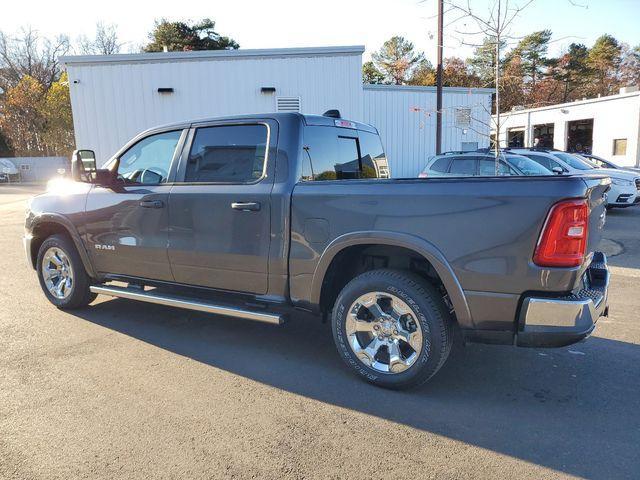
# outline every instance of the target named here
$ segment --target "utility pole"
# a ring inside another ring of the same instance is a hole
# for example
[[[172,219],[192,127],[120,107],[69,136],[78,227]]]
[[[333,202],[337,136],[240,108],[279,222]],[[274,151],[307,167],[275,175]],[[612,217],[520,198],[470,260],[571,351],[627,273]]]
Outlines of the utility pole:
[[[442,116],[443,74],[443,20],[444,0],[438,0],[438,24],[437,47],[437,59],[436,82],[437,90],[436,111],[436,154],[442,154]]]

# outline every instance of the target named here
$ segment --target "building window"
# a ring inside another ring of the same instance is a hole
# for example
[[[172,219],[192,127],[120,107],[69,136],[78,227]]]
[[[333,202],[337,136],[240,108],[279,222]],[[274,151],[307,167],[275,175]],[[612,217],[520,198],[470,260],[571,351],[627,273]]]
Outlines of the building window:
[[[471,123],[471,109],[467,108],[455,108],[455,123],[456,127],[469,127]]]
[[[614,139],[613,144],[613,154],[614,156],[619,155],[626,155],[627,141],[627,139]]]
[[[524,127],[516,127],[514,128],[507,129],[507,143],[508,147],[520,148],[524,146],[524,135],[525,131]]]

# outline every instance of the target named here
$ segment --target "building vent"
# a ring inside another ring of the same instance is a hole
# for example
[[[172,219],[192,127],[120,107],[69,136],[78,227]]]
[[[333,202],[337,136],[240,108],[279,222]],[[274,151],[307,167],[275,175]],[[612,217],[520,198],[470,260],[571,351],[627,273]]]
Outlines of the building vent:
[[[471,123],[471,109],[467,108],[455,108],[455,125],[458,127],[469,127]]]
[[[282,97],[278,96],[280,97],[276,97],[276,112],[301,112],[301,101],[300,97]]]

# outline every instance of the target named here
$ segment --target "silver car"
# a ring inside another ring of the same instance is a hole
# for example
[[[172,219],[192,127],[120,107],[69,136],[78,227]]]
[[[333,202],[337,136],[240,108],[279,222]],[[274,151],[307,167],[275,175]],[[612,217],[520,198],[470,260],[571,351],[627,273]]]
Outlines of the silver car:
[[[495,176],[495,158],[492,154],[477,152],[452,152],[432,157],[419,175],[419,178],[436,177]],[[507,153],[502,153],[498,169],[498,176],[530,176],[553,175],[553,172],[525,156]]]

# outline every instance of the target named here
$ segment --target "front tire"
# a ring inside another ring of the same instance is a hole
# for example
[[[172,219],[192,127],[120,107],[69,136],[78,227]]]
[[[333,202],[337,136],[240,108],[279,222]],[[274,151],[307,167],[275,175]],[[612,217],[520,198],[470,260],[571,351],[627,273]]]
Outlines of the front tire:
[[[72,309],[85,307],[95,299],[97,295],[90,292],[91,281],[74,244],[66,235],[57,234],[51,236],[44,241],[40,247],[38,254],[36,267],[41,288],[49,301],[59,309]]]
[[[453,322],[438,290],[422,278],[412,273],[398,270],[382,269],[367,272],[356,277],[343,288],[335,303],[332,315],[332,326],[334,338],[339,354],[352,370],[367,381],[384,388],[401,389],[417,386],[429,380],[441,367],[448,357],[453,341]]]

